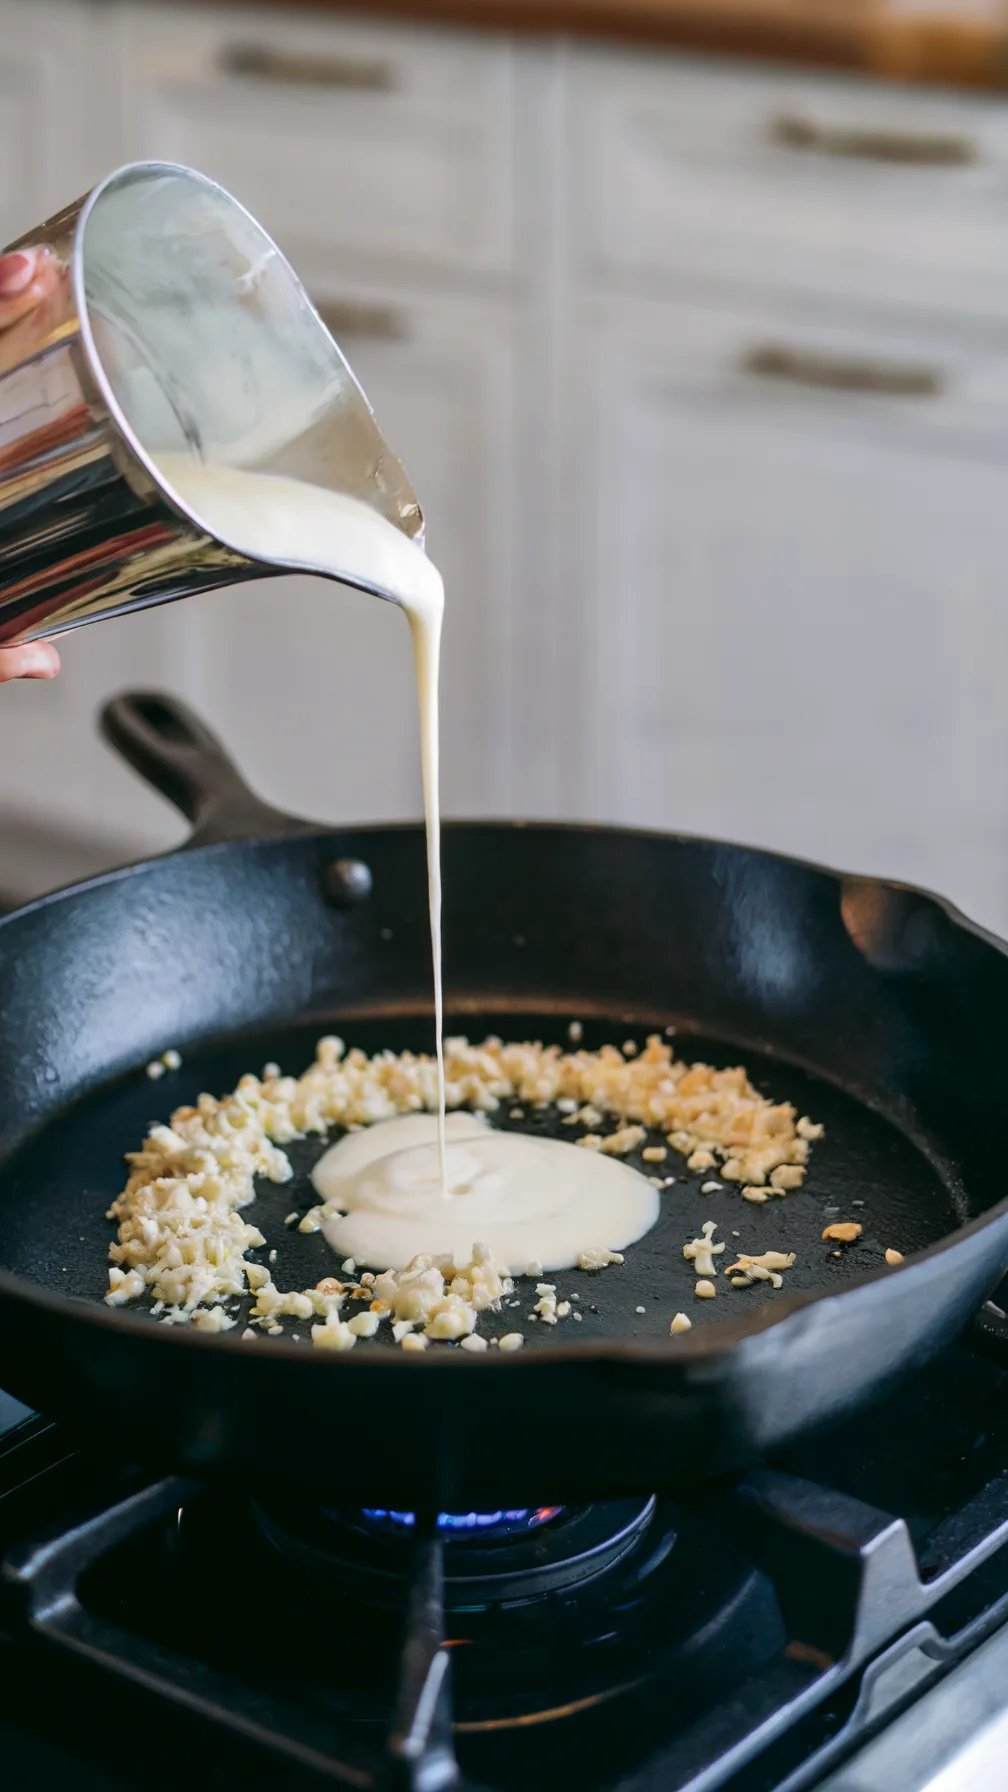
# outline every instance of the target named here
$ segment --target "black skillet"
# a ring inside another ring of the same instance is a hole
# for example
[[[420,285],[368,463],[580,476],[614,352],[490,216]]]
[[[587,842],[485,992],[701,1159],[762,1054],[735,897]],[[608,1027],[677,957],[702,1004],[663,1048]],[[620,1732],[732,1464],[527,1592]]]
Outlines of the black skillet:
[[[531,1285],[487,1329],[524,1331],[527,1346],[517,1355],[363,1345],[339,1357],[294,1340],[201,1335],[102,1304],[111,1227],[103,1215],[149,1122],[206,1088],[219,1094],[271,1058],[297,1073],[328,1029],[370,1049],[431,1046],[431,981],[423,836],[418,826],[320,830],[269,809],[253,796],[206,727],[170,698],[141,694],[116,698],[102,718],[112,744],[196,824],[188,848],[43,899],[0,921],[0,1384],[105,1446],[198,1473],[235,1472],[247,1483],[275,1474],[358,1498],[462,1510],[480,1502],[574,1499],[670,1487],[737,1464],[872,1398],[955,1336],[1008,1268],[1008,1220],[1001,1135],[1008,1082],[1007,949],[934,896],[719,842],[590,827],[450,825],[444,839],[446,995],[452,1030],[564,1041],[575,1018],[590,1046],[673,1026],[683,1055],[746,1064],[759,1084],[826,1124],[804,1191],[755,1207],[672,1158],[658,1226],[616,1269],[551,1277],[584,1315],[551,1329],[530,1320]],[[796,1250],[782,1293],[720,1285],[715,1301],[698,1301],[681,1245],[712,1217],[731,1248]],[[289,1231],[283,1217],[308,1206],[313,1144],[293,1148],[296,1183],[263,1189],[255,1213],[279,1257],[278,1283],[303,1288],[336,1267],[322,1237]],[[838,1253],[820,1234],[832,1219],[861,1221],[861,1239]],[[143,1066],[169,1045],[182,1049],[183,1068],[151,1082]],[[670,1338],[669,1321],[682,1308],[694,1329]],[[516,1124],[550,1127],[557,1117],[532,1114]],[[886,1266],[887,1247],[905,1253],[901,1268]]]

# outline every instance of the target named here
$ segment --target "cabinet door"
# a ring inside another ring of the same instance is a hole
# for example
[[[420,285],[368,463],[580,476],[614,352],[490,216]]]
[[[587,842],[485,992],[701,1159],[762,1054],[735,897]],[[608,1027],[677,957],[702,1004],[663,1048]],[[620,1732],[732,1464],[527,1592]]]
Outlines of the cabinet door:
[[[233,190],[296,259],[304,244],[340,251],[345,263],[363,257],[370,267],[499,277],[509,274],[514,254],[512,216],[512,57],[506,41],[484,33],[459,34],[406,26],[389,19],[300,13],[292,7],[164,6],[144,1],[121,8],[119,33],[125,129],[132,156],[159,156],[193,165]]]
[[[938,887],[988,922],[1008,928],[1008,609],[1003,596],[1008,555],[1008,439],[975,396],[1004,382],[1006,361],[991,354],[986,374],[960,345],[877,337],[771,315],[641,303],[587,310],[574,337],[567,513],[575,561],[571,582],[585,613],[576,641],[580,702],[569,731],[578,748],[566,771],[571,807],[619,821],[728,836]],[[866,373],[910,370],[934,376],[903,396],[876,390]],[[868,390],[824,390],[843,367]]]
[[[329,313],[391,449],[402,458],[425,511],[428,549],[446,580],[446,614],[442,676],[442,791],[446,811],[477,814],[507,806],[509,787],[508,728],[511,607],[511,446],[512,330],[508,312],[489,301],[404,299],[356,286],[350,292],[322,268],[304,270],[315,295]],[[419,814],[418,727],[409,635],[404,617],[392,605],[320,580],[291,577],[221,591],[183,605],[202,619],[197,699],[226,736],[253,779],[280,804],[323,818],[386,819]]]

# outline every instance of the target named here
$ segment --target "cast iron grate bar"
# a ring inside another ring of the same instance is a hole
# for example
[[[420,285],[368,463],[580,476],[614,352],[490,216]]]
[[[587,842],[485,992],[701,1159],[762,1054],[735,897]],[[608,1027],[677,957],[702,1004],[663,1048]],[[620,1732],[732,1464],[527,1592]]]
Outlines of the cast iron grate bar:
[[[387,1779],[387,1792],[445,1792],[460,1785],[453,1747],[450,1657],[444,1641],[444,1544],[437,1532],[436,1515],[425,1523],[418,1513],[411,1588],[409,1592],[396,1710],[389,1750],[392,1763]]]
[[[751,1471],[731,1500],[747,1546],[773,1580],[792,1635],[787,1659],[758,1681],[743,1686],[619,1782],[616,1792],[717,1792],[862,1670],[864,1679],[842,1733],[828,1748],[831,1761],[847,1753],[884,1719],[977,1642],[987,1629],[989,1617],[950,1639],[941,1638],[923,1615],[1008,1543],[1008,1476],[1001,1476],[963,1509],[960,1526],[943,1527],[946,1545],[953,1533],[970,1546],[942,1570],[927,1580],[922,1575],[906,1523],[849,1496],[777,1470]],[[824,1583],[845,1600],[844,1636],[803,1635],[807,1623],[817,1623]],[[781,1782],[781,1792],[799,1792],[826,1764],[818,1759]],[[987,1528],[977,1530],[980,1510]]]
[[[35,1633],[77,1656],[325,1777],[335,1784],[365,1792],[380,1785],[382,1792],[481,1792],[473,1782],[461,1780],[454,1755],[449,1652],[444,1643],[443,1548],[434,1519],[417,1540],[407,1604],[398,1693],[384,1770],[369,1756],[339,1758],[325,1726],[279,1699],[274,1699],[96,1616],[80,1603],[76,1589],[83,1572],[117,1544],[178,1508],[200,1491],[194,1484],[172,1478],[150,1483],[113,1504],[100,1500],[4,1558],[2,1580],[25,1601],[28,1620]]]

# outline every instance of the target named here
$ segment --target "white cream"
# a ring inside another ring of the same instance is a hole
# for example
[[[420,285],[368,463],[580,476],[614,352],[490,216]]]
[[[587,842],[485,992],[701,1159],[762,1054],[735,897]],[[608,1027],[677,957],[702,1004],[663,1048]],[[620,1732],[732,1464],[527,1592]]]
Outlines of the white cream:
[[[658,1218],[659,1195],[648,1179],[618,1159],[582,1149],[563,1141],[492,1129],[479,1115],[452,1113],[446,1125],[447,1198],[441,1193],[435,1117],[422,1114],[394,1118],[343,1136],[318,1162],[311,1176],[319,1198],[341,1212],[324,1223],[325,1236],[338,1255],[374,1269],[403,1269],[416,1255],[451,1256],[460,1264],[470,1261],[474,1244],[486,1244],[499,1268],[518,1276],[534,1261],[546,1271],[573,1268],[586,1250],[621,1250],[647,1233]]]
[[[410,626],[418,691],[433,969],[438,1089],[437,1137],[441,1193],[446,1192],[445,1168],[439,773],[438,681],[444,594],[442,578],[422,549],[362,500],[283,476],[196,462],[183,455],[164,453],[157,458],[158,471],[184,504],[214,537],[253,559],[301,568],[379,590],[402,606]]]

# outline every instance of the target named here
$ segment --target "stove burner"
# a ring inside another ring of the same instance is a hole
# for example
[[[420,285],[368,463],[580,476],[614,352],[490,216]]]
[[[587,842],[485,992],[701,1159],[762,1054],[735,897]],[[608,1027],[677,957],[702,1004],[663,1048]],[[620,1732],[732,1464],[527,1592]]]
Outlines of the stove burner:
[[[522,1536],[562,1516],[565,1508],[558,1506],[544,1506],[538,1508],[502,1509],[492,1512],[470,1512],[462,1514],[438,1513],[436,1523],[437,1532],[445,1538],[463,1540],[478,1535],[482,1540],[501,1539]],[[416,1513],[364,1507],[360,1514],[367,1523],[386,1533],[399,1533],[414,1530],[416,1522]]]
[[[634,1547],[649,1524],[656,1504],[653,1497],[606,1502],[580,1509],[555,1506],[436,1516],[437,1533],[448,1544],[445,1557],[445,1605],[450,1609],[473,1609],[541,1598],[552,1592],[588,1585],[616,1564]],[[308,1506],[284,1494],[253,1501],[253,1510],[263,1533],[280,1553],[315,1581],[321,1576],[338,1582],[343,1591],[376,1605],[401,1605],[411,1573],[418,1534],[416,1514],[380,1508],[350,1510]]]

